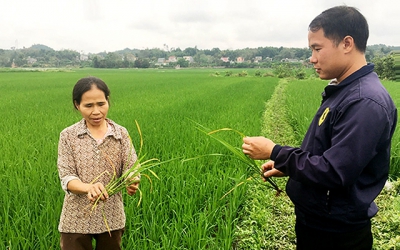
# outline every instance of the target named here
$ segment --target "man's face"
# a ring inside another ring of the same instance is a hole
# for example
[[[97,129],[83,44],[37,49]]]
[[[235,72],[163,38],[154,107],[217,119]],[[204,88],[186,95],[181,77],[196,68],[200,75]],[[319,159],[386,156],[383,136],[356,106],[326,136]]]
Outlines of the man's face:
[[[343,58],[344,52],[343,54],[341,43],[337,47],[334,42],[324,36],[324,32],[322,28],[315,32],[309,31],[308,36],[309,46],[312,51],[312,55],[309,61],[313,64],[316,71],[321,79],[329,80],[335,78],[339,81],[343,80],[341,76],[345,73],[346,63],[344,56]]]

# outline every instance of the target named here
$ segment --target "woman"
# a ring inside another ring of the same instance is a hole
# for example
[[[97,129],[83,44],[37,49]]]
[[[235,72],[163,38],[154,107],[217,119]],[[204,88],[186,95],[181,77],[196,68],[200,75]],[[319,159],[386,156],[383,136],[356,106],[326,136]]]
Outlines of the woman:
[[[125,216],[121,192],[109,197],[104,187],[109,183],[115,171],[117,178],[135,163],[137,156],[126,129],[106,117],[109,109],[109,98],[110,92],[107,86],[101,79],[94,77],[87,77],[79,80],[73,88],[73,102],[75,109],[81,113],[83,119],[77,123],[63,130],[60,135],[58,150],[58,169],[62,187],[66,191],[58,229],[61,234],[60,244],[62,249],[92,249],[92,240],[96,239],[96,249],[121,249],[121,238],[124,232],[125,222]],[[138,188],[139,182],[127,187],[127,193],[132,196]],[[98,199],[102,200],[95,209],[91,210],[93,203]],[[107,221],[107,226],[104,220],[103,212]]]

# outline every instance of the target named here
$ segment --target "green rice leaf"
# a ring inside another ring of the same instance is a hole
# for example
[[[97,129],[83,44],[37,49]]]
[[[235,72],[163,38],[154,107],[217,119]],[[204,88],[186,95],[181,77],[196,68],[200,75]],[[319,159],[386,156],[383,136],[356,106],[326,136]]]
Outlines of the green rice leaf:
[[[262,173],[260,167],[255,160],[244,154],[241,149],[232,145],[217,134],[224,131],[233,132],[239,135],[242,139],[246,136],[242,132],[229,128],[225,128],[214,130],[212,130],[192,120],[195,124],[197,129],[217,141],[230,151],[233,155],[227,155],[219,153],[213,153],[201,156],[190,158],[184,161],[197,159],[201,157],[208,156],[229,156],[239,160],[245,164],[245,166],[250,167],[250,168],[254,175],[260,176]],[[282,191],[273,180],[272,177],[268,178],[261,176],[263,178],[270,184],[272,188],[276,190],[278,196]],[[234,189],[248,181],[255,179],[250,177],[241,182],[232,189]],[[224,197],[229,193],[234,190],[230,190]]]

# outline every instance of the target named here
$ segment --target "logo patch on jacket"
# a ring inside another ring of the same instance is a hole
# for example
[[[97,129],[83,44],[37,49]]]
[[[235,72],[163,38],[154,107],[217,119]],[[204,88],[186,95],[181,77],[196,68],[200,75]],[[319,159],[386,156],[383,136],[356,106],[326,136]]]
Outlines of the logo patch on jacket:
[[[325,120],[327,116],[330,111],[329,107],[327,107],[324,111],[320,118],[319,119],[318,125],[321,126],[321,125]]]

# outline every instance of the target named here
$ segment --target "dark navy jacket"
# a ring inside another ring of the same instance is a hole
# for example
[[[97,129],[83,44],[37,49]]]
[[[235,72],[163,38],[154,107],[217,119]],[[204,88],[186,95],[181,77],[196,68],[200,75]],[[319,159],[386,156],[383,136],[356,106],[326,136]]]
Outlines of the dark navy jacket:
[[[300,148],[276,145],[270,158],[275,161],[275,168],[287,174],[289,178],[286,188],[286,192],[294,204],[297,222],[318,229],[335,232],[343,232],[355,230],[366,225],[378,210],[374,200],[382,189],[388,177],[390,154],[391,140],[397,121],[397,110],[391,98],[377,76],[373,71],[374,65],[368,64],[345,79],[338,85],[328,85],[324,90],[322,103],[313,120],[307,132]]]

